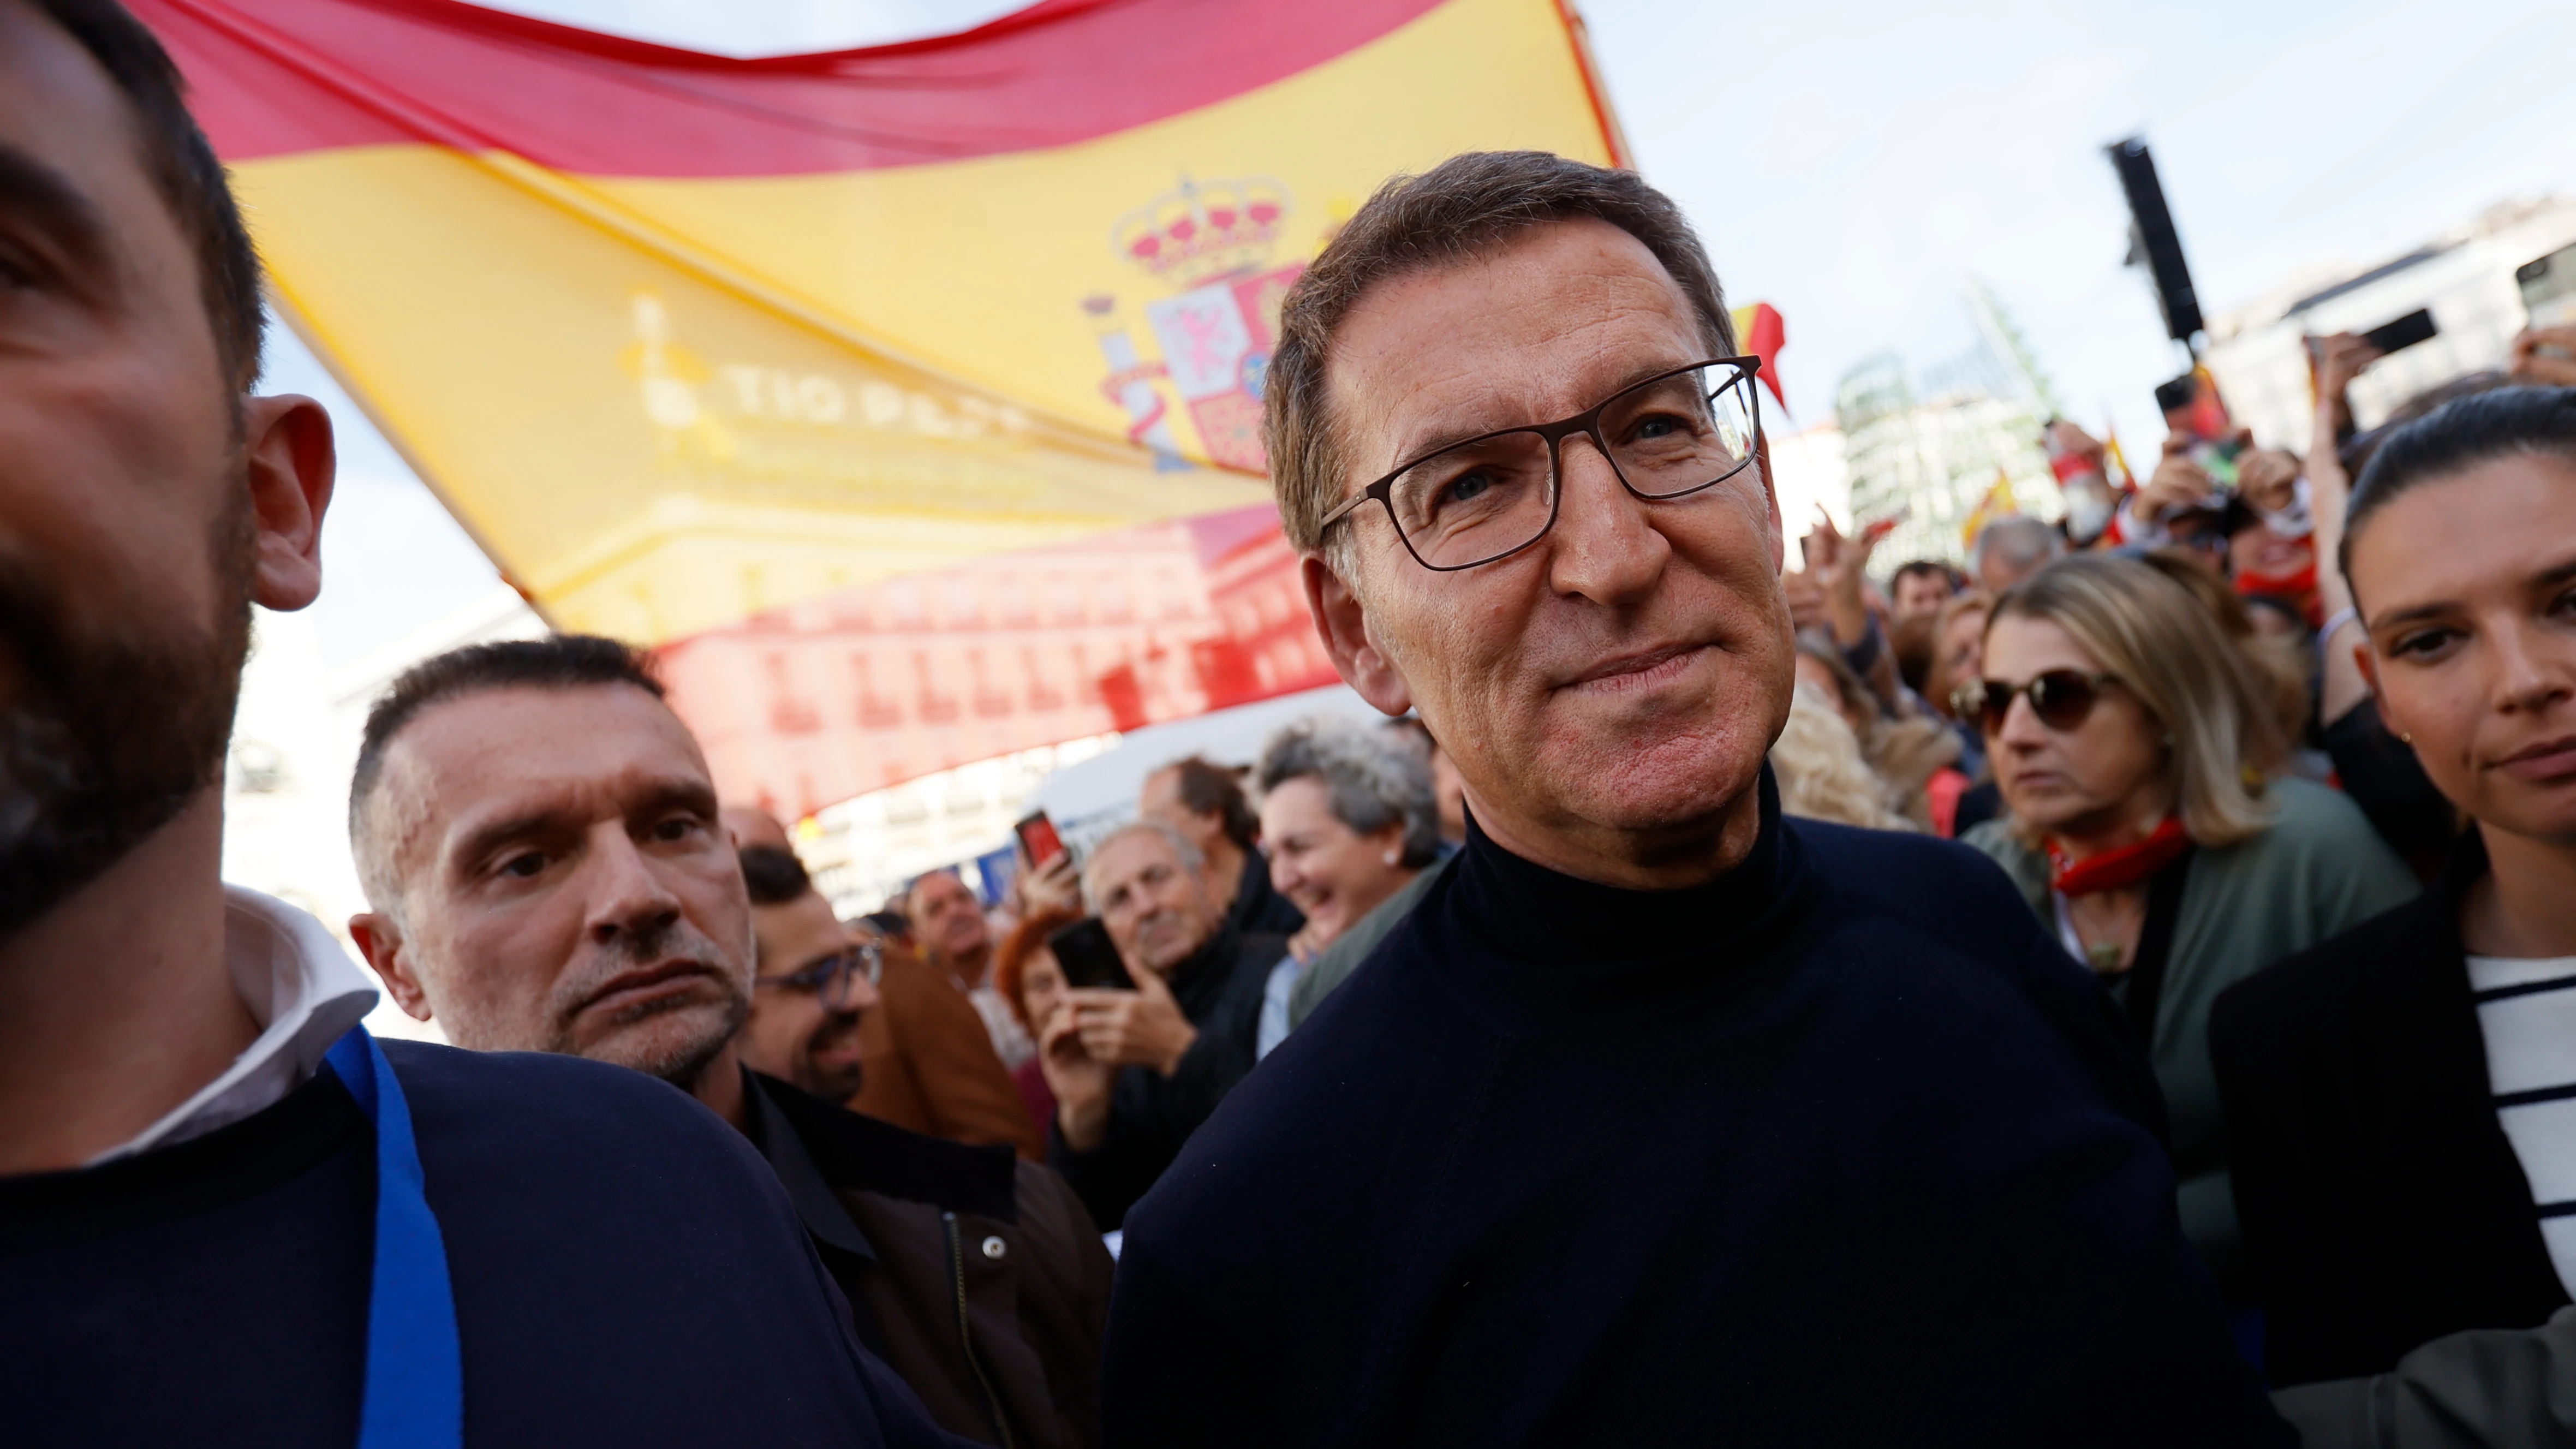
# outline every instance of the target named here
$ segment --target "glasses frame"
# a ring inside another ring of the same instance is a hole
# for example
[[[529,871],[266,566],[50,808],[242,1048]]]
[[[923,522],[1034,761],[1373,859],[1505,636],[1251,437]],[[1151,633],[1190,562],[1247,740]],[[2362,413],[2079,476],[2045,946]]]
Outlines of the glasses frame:
[[[1643,502],[1664,502],[1692,496],[1738,475],[1760,455],[1764,438],[1757,381],[1762,359],[1750,355],[1713,358],[1687,364],[1627,384],[1585,412],[1556,422],[1503,428],[1446,444],[1406,461],[1332,510],[1317,527],[1319,535],[1373,500],[1380,505],[1406,551],[1426,570],[1454,573],[1501,561],[1531,548],[1547,536],[1559,516],[1563,494],[1561,448],[1562,440],[1579,433],[1589,437],[1627,493]],[[1532,432],[1546,440],[1550,459],[1548,515],[1545,523],[1525,542],[1484,558],[1461,564],[1434,564],[1423,558],[1397,519],[1391,503],[1392,484],[1404,474],[1441,454],[1505,436]],[[1743,375],[1728,386],[1743,388],[1754,429],[1754,446],[1734,468],[1703,483],[1672,493],[1648,494],[1628,482],[1599,427],[1600,416],[1611,404],[1633,392],[1683,374],[1721,366],[1735,366]]]
[[[785,974],[753,977],[753,985],[813,992],[827,1011],[845,1011],[854,994],[853,979],[862,973],[872,988],[880,983],[883,967],[883,950],[874,944],[858,943]]]
[[[1953,691],[1950,702],[1954,713],[1964,718],[1973,717],[1981,733],[1990,737],[2001,732],[2015,698],[2028,699],[2035,719],[2052,733],[2070,733],[2081,728],[2099,703],[2104,689],[2125,685],[2117,674],[2069,669],[2042,670],[2022,685],[1997,689],[1997,682],[1981,678],[1965,682]],[[2081,681],[2091,694],[2082,714],[2064,726],[2050,722],[2033,692],[2049,679],[2071,676]],[[2000,693],[2002,702],[1989,723],[1989,699]],[[1972,689],[1978,702],[1973,710],[1965,702]]]

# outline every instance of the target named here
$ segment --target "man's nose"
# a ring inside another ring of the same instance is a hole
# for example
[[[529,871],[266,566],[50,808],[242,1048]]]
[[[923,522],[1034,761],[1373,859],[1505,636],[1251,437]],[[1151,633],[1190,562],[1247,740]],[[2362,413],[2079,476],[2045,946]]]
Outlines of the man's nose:
[[[620,822],[596,831],[589,854],[589,910],[586,928],[594,943],[608,946],[621,934],[640,936],[659,931],[678,919],[682,906]]]
[[[1565,438],[1559,447],[1557,515],[1550,536],[1550,580],[1557,592],[1615,607],[1637,603],[1659,583],[1672,551],[1668,539],[1655,527],[1647,509],[1655,506],[1629,492],[1608,457],[1586,434]]]
[[[854,970],[851,974],[845,1000],[839,1010],[845,1015],[860,1016],[876,1008],[882,997],[877,986],[863,970]]]

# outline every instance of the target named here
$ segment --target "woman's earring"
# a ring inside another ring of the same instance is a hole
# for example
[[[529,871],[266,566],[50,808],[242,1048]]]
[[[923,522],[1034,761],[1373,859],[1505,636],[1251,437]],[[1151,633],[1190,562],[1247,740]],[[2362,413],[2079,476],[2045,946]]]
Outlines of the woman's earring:
[[[2412,742],[2411,732],[2407,732],[2401,731],[2399,735],[2400,741],[2411,746]]]
[[[1398,864],[1400,860],[1400,852],[1390,851],[1384,855],[1383,860],[1386,865],[1393,866]]]

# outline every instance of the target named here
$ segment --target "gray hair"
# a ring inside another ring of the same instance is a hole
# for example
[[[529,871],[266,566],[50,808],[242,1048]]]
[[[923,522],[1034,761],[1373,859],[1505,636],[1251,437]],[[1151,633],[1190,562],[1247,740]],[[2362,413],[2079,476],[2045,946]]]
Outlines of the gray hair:
[[[1990,557],[1998,558],[2016,570],[2029,571],[2064,552],[2064,539],[2056,530],[2035,519],[2017,514],[1997,519],[1980,529],[1972,549],[1969,566],[1972,573],[1981,573],[1985,561]]]
[[[1095,886],[1095,873],[1097,862],[1113,842],[1133,834],[1148,833],[1161,837],[1185,867],[1204,876],[1206,857],[1198,846],[1172,826],[1158,819],[1141,818],[1118,827],[1092,846],[1082,865],[1081,884],[1085,903],[1097,912],[1097,892]]]
[[[1419,869],[1436,859],[1440,840],[1438,808],[1426,753],[1414,742],[1350,722],[1318,717],[1290,724],[1274,734],[1266,744],[1255,771],[1256,785],[1264,795],[1292,779],[1315,778],[1325,786],[1332,815],[1355,832],[1364,836],[1400,823],[1403,828],[1402,865]]]

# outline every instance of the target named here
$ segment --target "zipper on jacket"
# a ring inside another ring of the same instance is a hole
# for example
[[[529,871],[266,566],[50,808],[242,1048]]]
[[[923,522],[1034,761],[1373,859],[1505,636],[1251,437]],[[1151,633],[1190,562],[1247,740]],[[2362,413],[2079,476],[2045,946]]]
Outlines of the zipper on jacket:
[[[965,1356],[980,1388],[1000,1438],[1001,1449],[1013,1449],[1013,1438],[999,1398],[975,1348],[968,1316],[967,1287],[959,1227],[955,1211],[943,1210],[942,1216],[955,1296],[957,1323]]]

